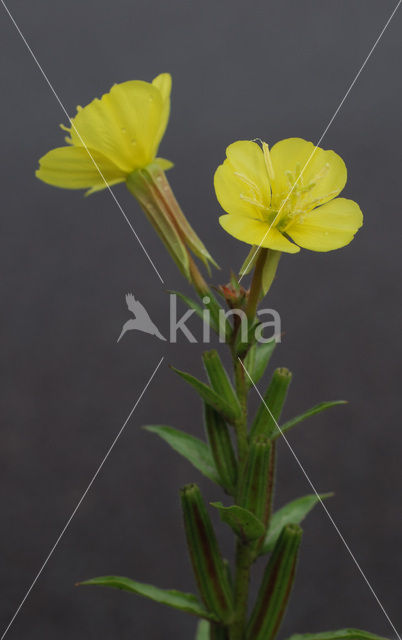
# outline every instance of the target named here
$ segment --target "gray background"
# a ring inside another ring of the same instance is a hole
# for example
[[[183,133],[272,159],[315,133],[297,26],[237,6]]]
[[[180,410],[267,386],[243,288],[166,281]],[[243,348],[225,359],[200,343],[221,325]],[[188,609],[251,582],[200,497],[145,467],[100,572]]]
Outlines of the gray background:
[[[167,423],[201,434],[200,405],[193,393],[167,368],[167,362],[201,375],[200,347],[184,341],[168,346],[149,336],[130,333],[117,346],[116,339],[127,316],[124,292],[134,290],[163,331],[167,331],[168,289],[187,287],[123,185],[114,190],[165,280],[163,288],[108,192],[84,199],[80,193],[49,188],[33,177],[39,156],[64,142],[58,124],[66,119],[1,6],[0,35],[2,46],[0,272],[1,323],[0,396],[1,626],[5,627],[162,354],[165,361],[10,631],[8,638],[111,638],[193,638],[195,619],[126,594],[106,590],[74,589],[75,580],[117,572],[162,586],[194,590],[180,519],[177,487],[200,476],[157,438],[140,430],[143,423]],[[317,140],[396,3],[387,0],[177,1],[14,0],[8,4],[70,114],[117,82],[135,78],[150,80],[162,70],[173,74],[172,116],[160,153],[176,162],[169,179],[190,219],[221,264],[220,282],[227,280],[230,266],[238,267],[248,248],[221,231],[211,178],[230,141],[259,136],[271,142],[291,135]],[[328,506],[395,623],[400,625],[401,518],[400,429],[400,286],[401,188],[400,135],[401,92],[400,71],[402,13],[398,13],[322,144],[337,150],[347,163],[350,178],[344,193],[360,203],[366,224],[350,247],[327,255],[308,252],[284,257],[268,303],[280,311],[285,335],[273,364],[288,366],[296,374],[286,410],[287,418],[323,399],[347,398],[351,403],[315,418],[293,433],[290,441],[318,488],[337,492]],[[296,589],[281,635],[354,625],[391,636],[391,629],[321,508],[307,520]],[[281,445],[279,504],[310,490],[288,451]],[[220,498],[215,487],[201,480],[207,498]],[[231,541],[223,526],[218,526],[223,545]]]

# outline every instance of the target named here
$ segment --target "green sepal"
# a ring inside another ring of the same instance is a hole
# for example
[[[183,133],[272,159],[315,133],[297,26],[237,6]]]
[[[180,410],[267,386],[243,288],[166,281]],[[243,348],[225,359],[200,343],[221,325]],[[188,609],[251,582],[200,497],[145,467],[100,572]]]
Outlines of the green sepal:
[[[262,548],[261,554],[270,552],[274,547],[284,526],[291,523],[300,524],[313,508],[317,504],[322,500],[332,497],[334,493],[325,493],[318,496],[314,494],[310,494],[303,496],[288,503],[272,515],[271,519]]]
[[[228,579],[227,573],[213,528],[198,486],[193,483],[184,487],[181,491],[181,500],[187,543],[193,569],[201,598],[208,610],[212,612],[222,623],[229,623],[233,615],[233,594]]]
[[[130,174],[127,178],[126,183],[127,188],[140,204],[147,218],[157,233],[179,269],[186,278],[191,282],[189,254],[184,241],[181,236],[168,211],[166,204],[161,201],[153,184],[153,180],[146,171],[139,169]],[[158,166],[158,171],[163,172]]]
[[[231,423],[233,423],[240,417],[241,413],[238,406],[233,406],[207,385],[190,374],[179,370],[174,367],[171,367],[174,371],[194,388],[208,405],[212,407]]]
[[[205,476],[214,482],[223,486],[220,475],[216,467],[210,450],[206,443],[191,435],[184,432],[165,425],[146,425],[143,428],[150,432],[158,435],[178,453],[188,460],[193,466]]]
[[[292,375],[288,369],[284,368],[277,368],[274,372],[271,381],[258,410],[255,418],[251,426],[250,435],[251,438],[262,434],[271,438],[279,432],[277,425],[287,394]]]
[[[237,481],[237,463],[229,431],[225,421],[220,414],[204,402],[204,407],[205,427],[208,439],[210,452],[211,452],[219,478],[220,483],[230,495],[234,495]]]
[[[386,640],[385,638],[366,631],[352,628],[341,629],[341,630],[321,632],[310,634],[294,634],[287,640]]]
[[[262,293],[264,297],[269,290],[272,284],[275,277],[278,265],[282,252],[274,250],[269,250],[263,267],[262,276]]]
[[[212,349],[203,353],[203,360],[210,384],[214,391],[224,398],[224,400],[235,408],[237,414],[241,416],[241,408],[240,403],[231,383],[227,373],[216,350]]]
[[[258,436],[251,441],[247,458],[246,464],[240,484],[238,495],[238,504],[255,515],[257,519],[263,523],[265,531],[269,518],[271,509],[272,498],[274,451],[270,441],[266,438],[262,436]]]
[[[287,431],[306,419],[324,411],[332,407],[339,405],[347,404],[347,401],[341,400],[336,401],[331,401],[323,402],[318,404],[301,414],[293,418],[280,426],[282,433]],[[280,434],[279,430],[277,430],[277,434],[272,434],[272,438],[277,438]]]
[[[265,533],[265,526],[255,515],[246,509],[236,505],[226,507],[220,502],[212,502],[210,505],[216,507],[219,511],[222,521],[229,525],[238,537],[242,539],[246,543],[260,538]]]
[[[260,248],[256,246],[252,246],[247,256],[239,270],[239,274],[242,276],[247,275],[252,269],[255,265],[259,254]]]
[[[168,170],[174,167],[174,163],[171,161],[167,159],[160,157],[158,157],[153,161],[164,171]]]
[[[246,640],[272,640],[276,635],[285,612],[294,580],[298,553],[302,535],[302,529],[296,525],[291,524],[284,527],[268,562],[254,608],[251,615],[246,634]]]
[[[119,576],[101,576],[77,583],[79,586],[84,585],[105,586],[127,591],[147,598],[159,603],[172,607],[199,617],[211,620],[216,620],[215,616],[210,612],[206,610],[202,604],[195,595],[181,592],[176,590],[164,590],[149,584],[141,583],[125,577]]]
[[[244,366],[248,374],[246,377],[247,384],[249,388],[260,380],[264,373],[276,346],[276,339],[272,339],[267,342],[259,344],[255,343],[250,349],[244,361]]]
[[[183,240],[188,248],[204,263],[210,273],[210,263],[219,269],[219,266],[209,253],[204,244],[191,226],[178,203],[167,179],[159,163],[150,163],[143,171],[149,177],[152,182],[152,186],[156,189],[157,195],[157,199],[163,203],[166,208],[168,213],[172,218],[180,236]]]

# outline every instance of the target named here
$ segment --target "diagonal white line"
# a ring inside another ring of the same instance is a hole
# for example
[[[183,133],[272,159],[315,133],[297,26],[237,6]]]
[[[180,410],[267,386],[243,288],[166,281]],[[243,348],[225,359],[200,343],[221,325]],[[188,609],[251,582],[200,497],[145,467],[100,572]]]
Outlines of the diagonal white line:
[[[5,10],[28,50],[53,94],[88,154],[100,176],[128,225],[141,247],[162,284],[164,284],[164,280],[151,258],[120,203],[115,195],[90,151],[85,143],[71,118],[70,118],[66,109],[60,98],[42,67],[33,51],[15,20],[5,3],[4,0],[0,0]]]
[[[263,404],[276,426],[294,458],[325,512],[360,573],[368,587],[382,611],[396,635],[398,640],[402,640],[400,635],[397,630],[380,600],[371,584],[336,523],[320,496],[315,486],[306,471],[304,467],[288,440],[272,413],[259,390],[254,382],[240,357],[239,356],[239,361]]]
[[[316,150],[319,146],[342,107],[344,103],[358,79],[381,39],[402,2],[402,0],[399,0],[374,43],[365,59],[338,106],[328,123],[315,146],[293,186],[282,204],[268,229],[254,253],[243,270],[243,273],[239,279],[240,283],[248,268],[254,259],[257,253],[281,212],[310,162]]]
[[[114,439],[107,452],[97,469],[84,492],[63,528],[34,579],[0,638],[0,640],[3,640],[30,594],[63,536],[88,493],[104,465],[115,445],[119,439],[134,412],[148,388],[165,357],[162,357],[156,366],[121,428]]]

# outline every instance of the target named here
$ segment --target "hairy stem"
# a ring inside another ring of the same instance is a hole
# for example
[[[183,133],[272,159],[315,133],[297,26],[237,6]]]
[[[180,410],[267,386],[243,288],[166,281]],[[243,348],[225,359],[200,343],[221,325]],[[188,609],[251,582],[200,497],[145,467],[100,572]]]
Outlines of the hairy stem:
[[[230,640],[243,640],[247,616],[249,584],[251,561],[249,546],[238,539],[236,549],[236,566],[234,595],[235,599],[235,620],[229,628],[229,636]]]
[[[247,615],[250,569],[252,561],[249,546],[238,538],[236,548],[236,560],[234,590],[235,620],[229,628],[229,636],[230,640],[241,640],[244,635]],[[237,394],[242,408],[242,414],[241,418],[236,425],[236,432],[239,462],[238,487],[241,485],[241,479],[247,458],[248,450],[247,413],[247,403],[248,387],[246,383],[245,374],[241,359],[237,355],[233,354],[233,361],[236,389]]]

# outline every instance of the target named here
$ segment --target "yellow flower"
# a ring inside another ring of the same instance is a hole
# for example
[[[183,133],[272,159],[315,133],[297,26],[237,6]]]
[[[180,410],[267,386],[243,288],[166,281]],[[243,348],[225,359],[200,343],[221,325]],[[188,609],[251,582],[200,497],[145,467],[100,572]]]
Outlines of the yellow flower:
[[[262,148],[254,141],[238,141],[230,145],[226,151],[227,159],[215,170],[214,185],[218,201],[227,214],[220,217],[220,223],[227,232],[246,243],[283,252],[296,253],[301,247],[316,251],[328,251],[340,248],[350,243],[358,229],[362,226],[363,218],[360,208],[353,200],[337,197],[344,187],[347,179],[347,172],[344,162],[334,151],[315,148],[314,144],[299,138],[289,138],[276,143],[270,151],[266,143],[262,143]]]
[[[51,150],[39,160],[40,166],[35,175],[43,181],[54,186],[71,189],[89,189],[88,194],[126,180],[133,171],[144,168],[155,160],[165,170],[173,164],[155,156],[167,125],[170,111],[171,74],[164,73],[157,76],[151,83],[136,80],[115,84],[108,93],[93,101],[83,108],[77,106],[77,115],[71,119],[71,128],[60,126],[70,134],[65,140],[69,145]]]
[[[171,189],[163,171],[174,166],[170,161],[156,157],[159,145],[167,126],[170,110],[171,75],[167,73],[158,75],[151,83],[136,80],[114,85],[101,99],[95,99],[85,107],[77,107],[77,115],[71,119],[71,127],[60,126],[70,134],[66,139],[68,146],[53,149],[40,159],[36,176],[43,181],[54,186],[70,189],[88,189],[87,194],[100,190],[124,181],[128,189],[137,200],[179,268],[189,281],[193,283],[198,291],[204,292],[206,285],[191,256],[190,251],[201,259],[208,269],[210,264],[217,265],[185,217]]]

